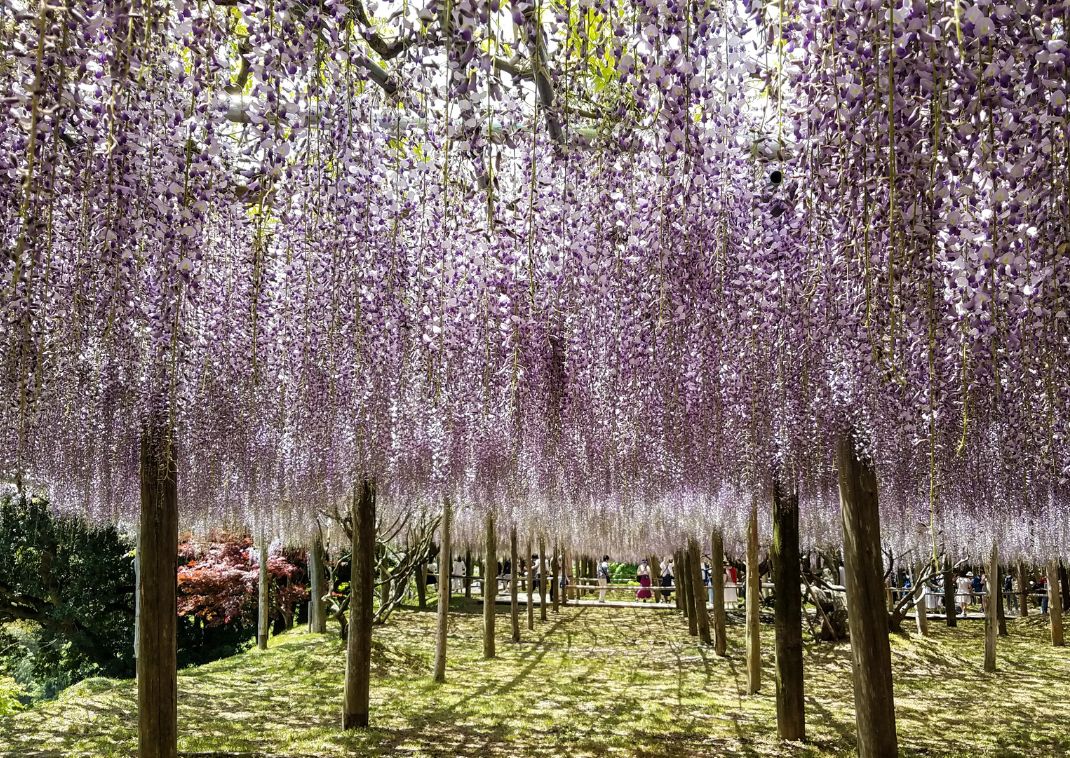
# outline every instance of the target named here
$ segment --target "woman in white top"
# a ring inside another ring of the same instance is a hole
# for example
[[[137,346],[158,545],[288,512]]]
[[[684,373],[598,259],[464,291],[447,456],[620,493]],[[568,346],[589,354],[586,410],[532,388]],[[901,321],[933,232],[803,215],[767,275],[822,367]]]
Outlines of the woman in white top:
[[[651,583],[650,567],[648,561],[644,557],[640,562],[637,568],[636,577],[641,587],[637,591],[636,599],[645,602],[653,596],[650,589]]]
[[[451,590],[454,593],[462,592],[464,588],[464,579],[466,572],[464,561],[458,557],[454,560],[452,565]]]
[[[956,598],[962,615],[965,615],[967,607],[972,601],[972,572],[968,572],[966,576],[959,576],[956,581]]]
[[[927,610],[934,611],[940,610],[943,606],[943,590],[939,580],[934,578],[930,580],[925,589],[925,606]]]
[[[674,588],[674,568],[672,556],[666,556],[662,562],[662,574],[661,578],[662,594],[663,601],[666,603],[670,602],[671,593]]]
[[[600,589],[599,592],[599,602],[605,602],[606,593],[609,580],[609,555],[604,555],[602,561],[599,563],[597,571],[597,578]]]
[[[724,590],[724,599],[726,606],[735,607],[738,603],[738,575],[734,566],[726,566],[724,574],[725,589]]]

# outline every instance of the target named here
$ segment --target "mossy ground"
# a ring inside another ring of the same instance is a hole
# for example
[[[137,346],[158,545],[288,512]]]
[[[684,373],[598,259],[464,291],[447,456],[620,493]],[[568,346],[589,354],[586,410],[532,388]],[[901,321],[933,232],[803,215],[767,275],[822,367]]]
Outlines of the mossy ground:
[[[522,616],[523,643],[511,644],[506,609],[498,616],[497,659],[482,661],[480,607],[450,616],[448,683],[436,686],[430,682],[434,613],[400,610],[376,634],[371,730],[344,733],[339,729],[344,649],[336,634],[321,637],[296,630],[273,639],[267,652],[255,650],[179,673],[180,750],[187,754],[409,756],[827,756],[852,754],[854,729],[849,645],[806,644],[807,744],[799,745],[776,742],[771,626],[763,626],[763,691],[747,697],[741,626],[731,625],[728,658],[720,659],[695,643],[674,611],[586,607],[567,609],[528,632]],[[936,623],[928,640],[910,634],[892,637],[900,753],[915,756],[1070,756],[1070,649],[1051,648],[1041,618],[1009,621],[1011,636],[999,640],[999,673],[983,673],[983,624],[971,621],[951,630]],[[68,689],[58,699],[0,719],[0,753],[15,755],[133,755],[137,748],[134,682],[92,679]]]

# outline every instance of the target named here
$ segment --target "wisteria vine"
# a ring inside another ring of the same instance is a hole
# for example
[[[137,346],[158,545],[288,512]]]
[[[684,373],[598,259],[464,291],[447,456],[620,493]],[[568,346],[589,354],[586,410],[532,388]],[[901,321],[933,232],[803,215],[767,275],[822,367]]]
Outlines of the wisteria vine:
[[[0,115],[0,287],[0,470],[23,486],[48,488],[55,507],[109,520],[136,520],[138,439],[146,422],[173,429],[184,521],[194,529],[233,523],[297,538],[365,472],[377,475],[384,509],[433,509],[452,496],[461,540],[478,541],[485,512],[585,550],[652,551],[717,526],[739,545],[752,504],[765,504],[774,475],[798,483],[805,541],[814,546],[839,542],[833,441],[850,429],[877,466],[885,539],[900,551],[982,553],[997,539],[1004,554],[1041,559],[1070,552],[1067,442],[1070,179],[1068,2],[798,0],[717,4],[687,0],[440,0],[373,7],[357,0],[5,2],[0,17],[5,108]]]

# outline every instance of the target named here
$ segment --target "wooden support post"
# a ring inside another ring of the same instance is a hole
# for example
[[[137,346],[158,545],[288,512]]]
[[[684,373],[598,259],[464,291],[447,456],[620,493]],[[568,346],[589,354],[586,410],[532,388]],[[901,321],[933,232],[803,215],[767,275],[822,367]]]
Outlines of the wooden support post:
[[[556,541],[553,550],[553,555],[551,563],[551,583],[552,607],[553,613],[557,614],[559,611],[559,606],[561,591],[559,578],[560,568],[560,543]]]
[[[998,631],[997,597],[999,593],[998,584],[998,551],[997,544],[993,540],[987,571],[989,586],[985,606],[985,638],[984,671],[991,672],[996,672],[996,650]]]
[[[484,622],[483,655],[485,659],[494,658],[496,654],[495,645],[495,629],[497,586],[496,566],[497,562],[496,553],[496,546],[497,537],[493,513],[488,513],[486,519],[484,572],[482,577]]]
[[[944,598],[943,596],[946,623],[947,627],[957,627],[957,613],[958,609],[955,600],[955,578],[949,560],[945,558],[944,570],[943,572]]]
[[[547,615],[546,596],[547,582],[546,580],[545,541],[544,537],[541,533],[538,539],[539,554],[538,557],[538,568],[537,573],[539,577],[540,621],[547,621]]]
[[[795,491],[785,492],[777,476],[773,489],[773,540],[770,553],[773,570],[775,605],[776,696],[778,735],[783,740],[803,740],[805,736],[802,639],[798,496]],[[875,607],[884,613],[882,598],[878,596]]]
[[[527,567],[527,576],[526,580],[527,594],[527,624],[529,631],[534,631],[534,607],[533,603],[534,591],[533,580],[534,582],[534,563],[530,560],[532,553],[532,544],[530,534],[526,544],[525,560]]]
[[[760,612],[761,603],[757,511],[756,505],[752,503],[748,520],[747,539],[747,551],[745,585],[746,645],[748,684],[747,692],[752,695],[760,691],[761,679]]]
[[[713,630],[715,653],[720,656],[726,655],[727,642],[726,637],[725,584],[723,533],[719,528],[712,531],[711,541],[712,545],[711,558],[711,585],[713,597]]]
[[[997,567],[999,572],[996,576],[996,591],[995,591],[997,618],[998,636],[1003,637],[1008,637],[1008,632],[1006,620],[1005,601],[1003,590],[1003,581],[1005,574],[1002,568]]]
[[[686,610],[689,634],[693,636],[698,636],[698,611],[696,605],[692,579],[693,567],[689,550],[685,548],[680,550],[680,569],[676,572],[679,579],[680,590],[684,595],[683,600]]]
[[[672,555],[673,573],[671,580],[674,589],[672,594],[676,608],[683,613],[685,620],[687,616],[687,606],[683,589],[685,582],[684,573],[685,575],[684,567],[680,551],[676,550]]]
[[[843,525],[846,592],[852,654],[857,743],[860,758],[895,758],[898,754],[887,612],[882,604],[885,588],[876,475],[872,464],[860,458],[851,432],[845,432],[839,441],[837,455],[841,511]]]
[[[384,545],[381,557],[382,559],[379,565],[379,585],[380,607],[384,607],[389,603],[391,595],[391,575],[389,569],[387,552]]]
[[[373,607],[375,587],[376,514],[376,480],[374,476],[365,475],[354,489],[351,507],[352,535],[350,598],[350,621],[347,632],[347,650],[342,724],[344,729],[365,728],[369,723]]]
[[[323,598],[325,594],[323,584],[324,577],[323,548],[322,538],[318,532],[309,550],[310,596],[310,629],[312,633],[326,633],[326,616]]]
[[[440,551],[438,585],[438,604],[433,681],[437,683],[445,683],[449,605],[451,597],[452,554],[451,549],[451,536],[452,504],[448,495],[443,498],[443,512],[440,528]]]
[[[138,566],[138,617],[136,665],[138,698],[138,755],[142,758],[175,758],[177,754],[177,660],[176,655],[178,510],[176,454],[171,434],[157,428],[146,428],[142,433],[140,449],[140,521],[137,546]]]
[[[1060,559],[1057,563],[1058,565],[1057,572],[1062,588],[1061,593],[1062,599],[1062,603],[1061,607],[1063,611],[1070,609],[1070,578],[1066,567]]]
[[[918,634],[923,637],[929,636],[929,631],[925,593],[925,586],[923,582],[919,581],[926,569],[926,564],[919,561],[916,565],[914,571],[914,583],[913,588],[915,599],[916,625]]]
[[[695,616],[697,623],[697,633],[702,644],[712,645],[709,616],[706,606],[706,591],[701,575],[701,553],[697,540],[693,537],[688,540],[688,548],[689,578],[693,597]]]
[[[561,604],[567,606],[568,600],[569,590],[574,579],[574,574],[570,577],[571,569],[571,549],[565,547],[562,551],[562,563],[561,570],[566,579],[567,583],[565,587],[561,589]]]
[[[419,610],[425,610],[427,606],[427,564],[422,562],[416,566],[415,576],[418,604]]]
[[[465,574],[462,580],[462,584],[464,591],[464,598],[466,605],[471,602],[471,590],[473,570],[473,563],[470,549],[466,549],[464,560]]]
[[[1017,571],[1019,595],[1020,606],[1019,611],[1019,616],[1024,617],[1028,616],[1028,603],[1029,595],[1027,578],[1025,572],[1023,562],[1018,562],[1017,567]]]
[[[269,589],[270,579],[268,569],[268,545],[262,529],[258,553],[259,566],[258,583],[258,609],[257,648],[266,651],[269,634]]]
[[[1062,616],[1061,595],[1059,588],[1058,561],[1052,558],[1047,564],[1047,584],[1052,646],[1060,647],[1065,645]]]
[[[518,575],[519,571],[516,524],[511,527],[510,534],[510,605],[511,629],[511,638],[514,643],[519,643],[521,639],[520,630],[518,602]]]

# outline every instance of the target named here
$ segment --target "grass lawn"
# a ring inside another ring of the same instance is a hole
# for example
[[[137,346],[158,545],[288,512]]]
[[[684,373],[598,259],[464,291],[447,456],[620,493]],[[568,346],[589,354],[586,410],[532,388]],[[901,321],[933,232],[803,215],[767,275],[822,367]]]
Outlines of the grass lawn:
[[[601,608],[566,609],[529,633],[522,614],[523,643],[510,643],[507,608],[498,615],[498,659],[482,661],[480,607],[451,615],[447,684],[430,683],[434,613],[401,609],[376,633],[372,696],[372,729],[345,734],[339,729],[344,649],[336,634],[316,637],[298,629],[273,639],[267,652],[255,651],[179,672],[179,750],[187,754],[405,756],[835,756],[852,754],[854,725],[849,645],[806,644],[807,744],[776,742],[771,626],[763,626],[763,690],[757,697],[745,696],[742,626],[729,626],[729,656],[723,660],[693,642],[679,616],[672,610]],[[954,630],[935,623],[929,639],[909,635],[892,637],[900,753],[917,756],[1070,756],[1070,649],[1052,649],[1042,619],[1009,620],[1010,637],[999,639],[999,673],[983,674],[983,623],[967,621]],[[91,678],[67,690],[57,699],[0,720],[0,753],[12,755],[133,755],[136,751],[135,683]]]

